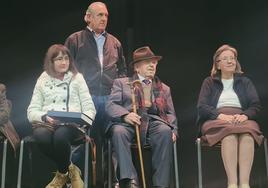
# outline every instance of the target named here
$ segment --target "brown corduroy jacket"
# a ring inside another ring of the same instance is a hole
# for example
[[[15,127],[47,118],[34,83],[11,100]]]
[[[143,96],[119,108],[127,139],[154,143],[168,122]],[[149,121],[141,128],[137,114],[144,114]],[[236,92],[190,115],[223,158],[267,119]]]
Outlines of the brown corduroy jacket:
[[[17,147],[18,147],[20,142],[20,138],[15,129],[12,123],[9,118],[11,109],[11,103],[6,97],[6,86],[0,83],[0,137],[3,136],[8,139],[14,150],[15,151]]]

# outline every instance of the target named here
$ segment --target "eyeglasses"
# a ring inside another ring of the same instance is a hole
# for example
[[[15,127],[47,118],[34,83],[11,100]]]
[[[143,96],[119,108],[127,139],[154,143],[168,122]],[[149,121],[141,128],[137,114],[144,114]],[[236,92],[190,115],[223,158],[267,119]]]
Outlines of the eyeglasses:
[[[59,57],[57,57],[53,59],[55,61],[53,62],[59,61],[60,62],[65,61],[69,61],[69,56],[65,55],[67,56]]]
[[[232,62],[236,60],[236,58],[234,57],[225,57],[223,58],[218,60],[218,61],[227,62],[231,61]]]

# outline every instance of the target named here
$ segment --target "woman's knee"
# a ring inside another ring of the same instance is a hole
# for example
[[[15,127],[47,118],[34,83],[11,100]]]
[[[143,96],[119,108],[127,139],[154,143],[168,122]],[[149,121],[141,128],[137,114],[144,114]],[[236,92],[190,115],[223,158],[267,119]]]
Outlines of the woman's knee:
[[[252,135],[248,133],[243,133],[245,134],[242,134],[239,136],[239,140],[242,141],[242,140],[245,141],[250,142],[254,142],[254,139]]]
[[[51,142],[51,138],[53,133],[49,130],[43,127],[38,128],[34,129],[33,134],[33,136],[36,142],[40,144],[49,144]]]
[[[238,135],[236,134],[232,134],[225,136],[222,140],[222,142],[237,142],[238,140]]]

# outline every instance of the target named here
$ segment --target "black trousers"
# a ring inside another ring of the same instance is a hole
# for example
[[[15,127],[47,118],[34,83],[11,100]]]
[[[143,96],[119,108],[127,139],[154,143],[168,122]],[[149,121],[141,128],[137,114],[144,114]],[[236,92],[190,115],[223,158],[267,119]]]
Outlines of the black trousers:
[[[71,162],[70,160],[71,150],[71,145],[76,144],[82,143],[83,133],[75,127],[73,126],[66,125],[62,125],[57,127],[54,131],[45,127],[38,127],[33,130],[33,136],[38,146],[43,153],[56,163],[59,172],[64,173],[66,173]]]

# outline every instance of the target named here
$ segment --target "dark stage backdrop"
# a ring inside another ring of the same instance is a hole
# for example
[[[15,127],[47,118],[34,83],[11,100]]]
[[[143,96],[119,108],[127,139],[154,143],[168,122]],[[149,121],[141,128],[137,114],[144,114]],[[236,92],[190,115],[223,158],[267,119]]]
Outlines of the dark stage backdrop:
[[[179,122],[180,135],[179,142],[179,158],[181,183],[187,187],[194,187],[195,181],[190,178],[196,171],[196,158],[194,141],[197,133],[197,128],[195,124],[197,99],[200,87],[204,78],[209,75],[212,64],[212,57],[216,49],[221,45],[227,43],[237,48],[239,54],[238,58],[246,75],[251,78],[257,89],[262,102],[263,108],[260,119],[264,133],[268,133],[266,113],[268,113],[268,89],[267,85],[268,75],[268,4],[264,1],[253,1],[241,0],[233,1],[191,0],[185,1],[171,0],[167,1],[143,0],[105,0],[110,11],[109,22],[107,30],[119,38],[123,45],[126,58],[130,62],[132,50],[148,44],[156,54],[164,56],[158,67],[158,74],[164,82],[170,85]],[[8,91],[7,95],[13,102],[12,120],[21,136],[31,135],[31,129],[26,117],[26,110],[31,98],[33,88],[37,78],[42,71],[43,59],[47,48],[54,43],[63,43],[70,34],[86,27],[83,19],[85,10],[91,1],[81,0],[71,0],[21,1],[10,0],[2,4],[0,14],[1,18],[0,45],[1,58],[0,81],[7,85]]]

